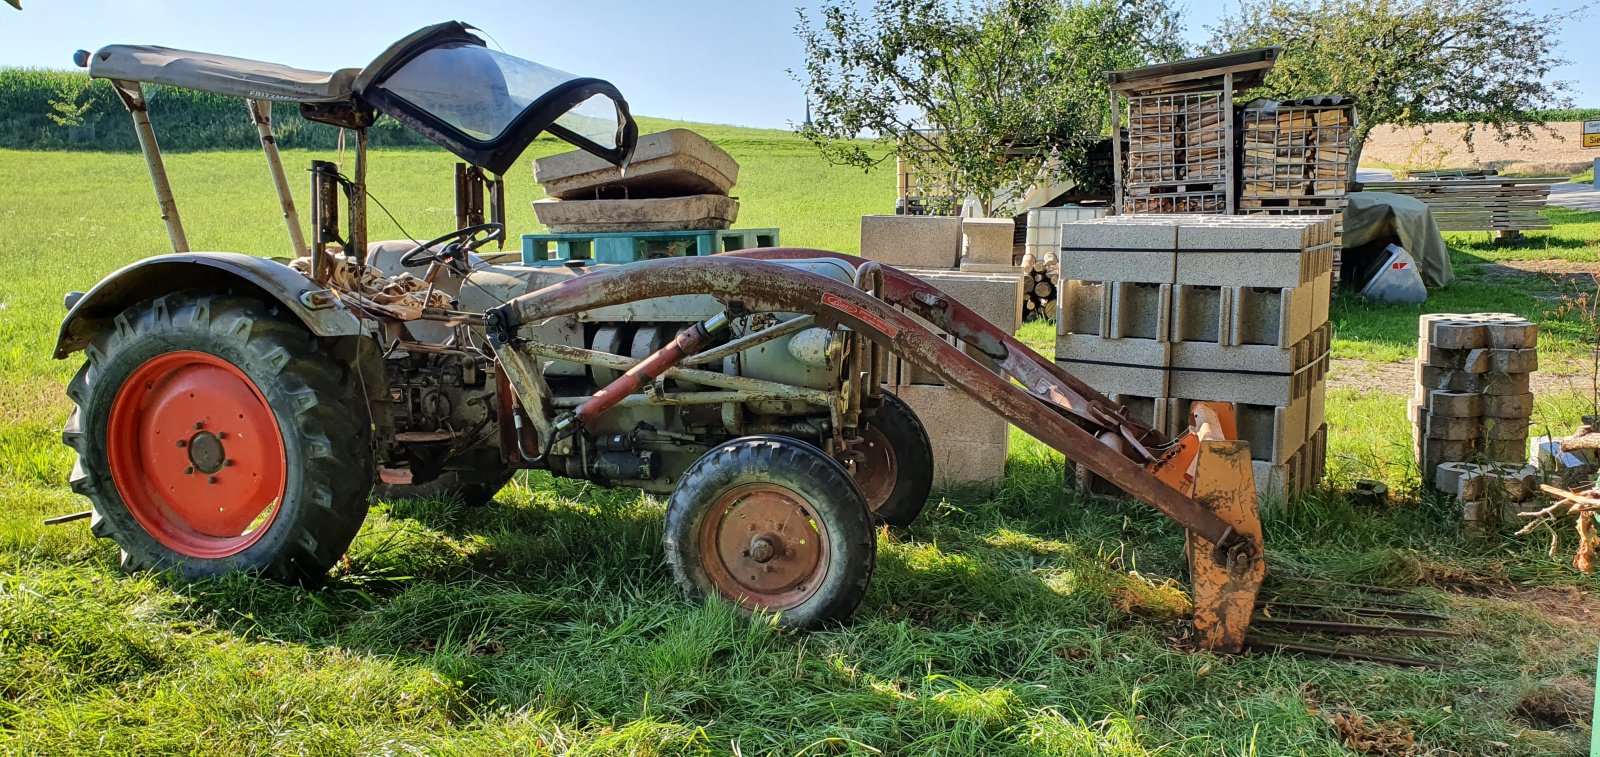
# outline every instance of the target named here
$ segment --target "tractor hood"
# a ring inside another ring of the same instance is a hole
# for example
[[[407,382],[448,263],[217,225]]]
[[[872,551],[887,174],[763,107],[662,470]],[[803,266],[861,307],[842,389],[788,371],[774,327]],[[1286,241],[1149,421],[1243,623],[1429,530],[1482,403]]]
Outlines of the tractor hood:
[[[421,29],[390,47],[363,70],[353,82],[354,96],[473,164],[502,175],[537,136],[545,131],[618,166],[631,157],[638,131],[622,95],[609,81],[581,77],[491,49],[463,23],[452,21]]]

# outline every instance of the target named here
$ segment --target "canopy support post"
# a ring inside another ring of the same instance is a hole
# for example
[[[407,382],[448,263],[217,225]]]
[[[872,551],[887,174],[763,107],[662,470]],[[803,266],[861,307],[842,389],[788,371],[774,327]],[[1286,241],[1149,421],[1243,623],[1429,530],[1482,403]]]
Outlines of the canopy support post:
[[[309,254],[285,171],[271,127],[271,101],[247,98],[246,103],[256,127],[288,230],[289,239],[296,258],[304,258]]]
[[[368,151],[368,129],[364,127],[355,128],[356,140],[354,178],[346,187],[349,218],[349,248],[346,253],[354,258],[359,266],[364,266],[367,258],[367,207],[366,182]]]
[[[167,228],[171,245],[175,253],[185,253],[190,250],[148,112],[146,101],[140,83],[121,80],[112,80],[113,88],[131,115],[138,140],[157,196],[162,218]]]

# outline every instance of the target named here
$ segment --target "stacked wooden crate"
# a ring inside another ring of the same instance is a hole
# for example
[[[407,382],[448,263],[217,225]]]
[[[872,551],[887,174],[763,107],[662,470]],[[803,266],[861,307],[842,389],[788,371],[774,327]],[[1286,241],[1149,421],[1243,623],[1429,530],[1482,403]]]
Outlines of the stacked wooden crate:
[[[1342,242],[1342,224],[1354,125],[1354,107],[1347,99],[1330,97],[1281,103],[1257,101],[1241,112],[1241,183],[1238,207],[1241,214],[1291,215],[1330,215],[1334,217],[1336,242]],[[1334,286],[1338,284],[1340,261],[1336,243],[1333,270]]]
[[[1128,155],[1124,207],[1126,213],[1226,213],[1228,209],[1228,188],[1232,175],[1231,123],[1228,100],[1221,91],[1129,96]]]
[[[1440,229],[1446,231],[1491,231],[1513,236],[1522,231],[1551,228],[1550,221],[1540,212],[1545,209],[1551,185],[1567,181],[1569,177],[1541,177],[1521,178],[1498,176],[1487,176],[1479,178],[1449,178],[1387,182],[1366,182],[1363,188],[1368,191],[1402,194],[1414,197],[1428,204]]]

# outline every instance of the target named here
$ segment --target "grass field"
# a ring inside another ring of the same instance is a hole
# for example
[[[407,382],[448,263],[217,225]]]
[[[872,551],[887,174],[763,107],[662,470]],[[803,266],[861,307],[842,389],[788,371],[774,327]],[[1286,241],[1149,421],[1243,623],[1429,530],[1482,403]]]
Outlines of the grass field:
[[[1058,456],[1021,437],[996,492],[944,492],[914,528],[881,535],[877,579],[852,626],[803,636],[678,598],[660,558],[661,501],[537,474],[520,477],[491,507],[466,511],[447,501],[380,502],[328,587],[313,592],[240,577],[185,586],[161,576],[119,574],[115,546],[93,539],[81,523],[47,528],[39,520],[85,507],[64,485],[73,460],[58,439],[67,406],[62,387],[78,362],[50,360],[61,295],[166,245],[137,155],[0,152],[10,196],[0,211],[0,749],[3,753],[410,754],[806,754],[1337,755],[1370,740],[1398,754],[1582,754],[1586,749],[1600,605],[1594,581],[1544,553],[1547,541],[1471,536],[1458,529],[1449,504],[1417,496],[1403,396],[1355,387],[1330,397],[1334,489],[1268,516],[1269,592],[1341,599],[1340,581],[1414,588],[1416,601],[1452,615],[1453,639],[1383,642],[1383,650],[1450,660],[1443,672],[1267,655],[1224,657],[1182,650],[1182,533],[1147,507],[1068,489]],[[858,216],[892,207],[892,177],[826,167],[804,143],[780,132],[704,127],[742,162],[740,226],[781,226],[785,243],[854,251]],[[172,155],[169,162],[193,246],[281,256],[285,246],[260,156],[251,152]],[[1509,249],[1453,240],[1464,283],[1431,301],[1427,310],[1508,309],[1550,319],[1545,285],[1497,282],[1469,269],[1520,256],[1594,260],[1600,215],[1558,214],[1556,230]],[[414,235],[431,235],[451,225],[449,157],[429,150],[379,153],[371,190]],[[1335,307],[1339,355],[1385,363],[1413,350],[1416,308],[1371,308],[1342,298]],[[1380,510],[1354,505],[1336,489],[1376,474],[1397,488],[1396,505]],[[1552,363],[1568,364],[1582,353],[1578,328],[1554,323],[1543,347]],[[530,231],[533,184],[525,167],[513,175],[513,231]],[[1541,421],[1570,425],[1583,402],[1562,396],[1541,398]],[[1052,329],[1035,324],[1023,336],[1048,347]],[[374,238],[399,234],[374,212]],[[310,154],[289,153],[288,166],[303,167]]]

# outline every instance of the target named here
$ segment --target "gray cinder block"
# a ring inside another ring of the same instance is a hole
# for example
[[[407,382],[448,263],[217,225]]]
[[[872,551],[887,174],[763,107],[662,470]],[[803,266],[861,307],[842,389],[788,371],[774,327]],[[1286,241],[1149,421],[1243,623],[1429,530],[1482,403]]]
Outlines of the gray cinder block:
[[[961,263],[964,269],[968,264],[999,265],[1011,265],[1013,260],[1015,222],[1008,218],[966,218],[961,220],[962,246]]]
[[[1482,406],[1482,415],[1495,418],[1530,418],[1534,408],[1534,396],[1530,393],[1520,394],[1483,395],[1481,400]]]
[[[1163,367],[1148,367],[1100,362],[1064,359],[1058,358],[1055,363],[1064,370],[1080,379],[1103,394],[1123,394],[1153,397],[1167,397],[1172,396],[1169,390],[1169,371]]]
[[[1180,369],[1226,370],[1239,373],[1253,373],[1292,374],[1328,356],[1331,344],[1331,324],[1325,323],[1287,349],[1271,345],[1235,345],[1198,341],[1173,342],[1171,353],[1171,366]]]
[[[1424,394],[1424,406],[1431,415],[1448,417],[1477,418],[1482,414],[1483,396],[1475,393],[1467,392],[1456,392],[1445,390],[1432,390]]]
[[[1014,333],[1021,323],[1023,305],[1024,277],[1020,274],[989,274],[950,270],[905,268],[906,272],[939,289],[947,295],[972,309],[980,316],[1009,333]]]
[[[957,267],[961,243],[961,219],[957,217],[884,215],[868,215],[861,218],[860,254],[864,258],[903,268],[953,269]]]
[[[1495,348],[1486,350],[1488,370],[1503,373],[1527,373],[1537,370],[1538,366],[1537,350],[1531,348],[1517,349],[1503,349]],[[1493,341],[1494,325],[1490,324],[1491,342]]]
[[[1063,244],[1059,260],[1059,274],[1065,279],[1170,284],[1175,280],[1177,225],[1162,222],[1136,223],[1127,221],[1128,216],[1114,216],[1101,219],[1068,223],[1062,226]]]
[[[737,181],[740,166],[730,155],[702,136],[688,129],[672,129],[639,137],[626,172],[605,160],[581,150],[548,156],[534,161],[534,178],[550,197],[562,199],[596,199],[612,197],[609,188],[625,189],[630,197],[659,197],[701,194],[728,194]]]
[[[1168,341],[1170,332],[1172,285],[1129,282],[1117,282],[1110,285],[1112,293],[1110,328],[1108,334],[1111,338],[1133,338]]]
[[[1056,354],[1057,360],[1107,362],[1141,367],[1166,369],[1170,364],[1171,343],[1147,339],[1126,338],[1122,339],[1108,339],[1093,335],[1069,334],[1058,336]]]
[[[939,485],[997,483],[1003,475],[1009,445],[1010,427],[1002,418],[958,390],[940,386],[902,386],[892,390],[911,407],[928,431],[934,454],[934,480]]]

